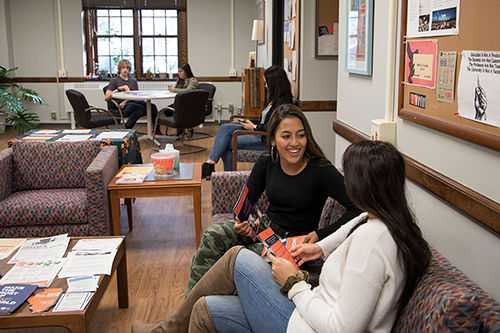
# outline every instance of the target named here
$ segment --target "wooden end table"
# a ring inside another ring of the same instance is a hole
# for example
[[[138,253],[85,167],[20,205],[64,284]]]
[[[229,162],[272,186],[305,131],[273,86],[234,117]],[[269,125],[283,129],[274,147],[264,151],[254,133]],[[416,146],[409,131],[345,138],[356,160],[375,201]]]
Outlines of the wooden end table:
[[[53,312],[53,308],[45,312],[34,314],[30,311],[28,302],[26,301],[13,313],[9,315],[0,317],[0,329],[28,328],[39,327],[61,326],[66,328],[73,333],[86,333],[89,324],[108,286],[115,271],[117,274],[118,303],[120,308],[128,308],[129,299],[128,292],[125,237],[120,236],[123,240],[119,247],[113,263],[111,275],[102,275],[99,282],[99,287],[83,311]],[[64,257],[66,257],[78,240],[84,238],[116,238],[116,236],[104,237],[99,237],[72,237],[66,253]],[[67,288],[66,279],[59,279],[56,277],[49,288],[63,288],[66,292]],[[5,274],[13,265],[6,264],[13,254],[6,259],[0,261],[0,271]],[[38,288],[35,292],[41,292],[43,288]]]
[[[114,234],[120,236],[120,198],[125,198],[127,205],[128,222],[130,231],[133,231],[132,209],[131,198],[150,197],[181,196],[192,196],[193,198],[196,239],[197,246],[199,246],[201,235],[201,163],[194,163],[193,176],[191,180],[164,180],[146,181],[141,184],[116,184],[117,177],[115,176],[108,186],[108,190],[110,195],[110,200]],[[125,167],[144,166],[142,165],[133,165],[122,166],[118,173]]]

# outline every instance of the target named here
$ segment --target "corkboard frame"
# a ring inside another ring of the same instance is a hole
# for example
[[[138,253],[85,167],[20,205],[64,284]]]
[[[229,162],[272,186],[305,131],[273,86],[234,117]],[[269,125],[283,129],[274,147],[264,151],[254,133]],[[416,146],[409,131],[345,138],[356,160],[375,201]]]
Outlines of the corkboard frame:
[[[301,0],[296,0],[296,9],[295,7],[296,16],[288,20],[284,23],[295,21],[295,33],[294,48],[289,50],[289,43],[284,42],[284,50],[283,48],[284,59],[289,59],[291,63],[293,57],[293,51],[296,51],[297,55],[297,61],[296,76],[295,80],[290,80],[291,85],[292,95],[297,99],[301,98],[300,97],[299,81],[300,77],[300,44],[299,46],[300,38],[300,16]]]
[[[319,27],[324,26],[331,25],[335,23],[339,23],[339,0],[316,0],[316,22],[315,29],[316,27],[315,36],[315,58],[332,58],[337,59],[339,54],[323,55],[319,55],[318,49],[319,33]]]
[[[437,36],[422,38],[406,38],[406,32],[408,4],[408,0],[403,0],[401,14],[401,40],[398,107],[398,116],[403,119],[494,150],[500,151],[500,128],[481,123],[458,116],[458,110],[457,91],[460,67],[462,59],[461,52],[465,50],[477,50],[500,51],[500,35],[493,33],[493,26],[499,25],[497,14],[500,10],[500,2],[496,0],[484,0],[480,6],[474,6],[475,2],[471,0],[461,0],[459,34],[450,36]],[[455,78],[455,99],[454,104],[438,102],[435,89],[403,84],[405,77],[405,67],[406,41],[438,39],[438,52],[443,51],[457,51],[457,66]],[[427,99],[426,110],[409,104],[409,92],[425,95]]]

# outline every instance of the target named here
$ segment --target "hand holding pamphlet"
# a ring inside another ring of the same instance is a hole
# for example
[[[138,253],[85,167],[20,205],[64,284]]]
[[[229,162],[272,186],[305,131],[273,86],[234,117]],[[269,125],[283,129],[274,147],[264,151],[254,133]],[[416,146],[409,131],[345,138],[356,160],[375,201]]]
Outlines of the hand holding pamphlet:
[[[247,221],[251,228],[253,232],[253,240],[257,239],[256,238],[262,218],[262,214],[258,208],[254,200],[248,192],[248,187],[245,185],[233,209],[235,214],[238,218],[241,223]]]
[[[295,245],[299,244],[300,237],[304,237],[300,242],[304,242],[305,236],[301,236],[296,239],[294,243],[293,239],[290,243],[290,247],[286,246],[278,237],[273,231],[270,227],[260,233],[256,236],[261,240],[265,247],[266,252],[279,258],[283,258],[293,263],[294,267],[298,272],[300,270],[294,259],[288,249]]]

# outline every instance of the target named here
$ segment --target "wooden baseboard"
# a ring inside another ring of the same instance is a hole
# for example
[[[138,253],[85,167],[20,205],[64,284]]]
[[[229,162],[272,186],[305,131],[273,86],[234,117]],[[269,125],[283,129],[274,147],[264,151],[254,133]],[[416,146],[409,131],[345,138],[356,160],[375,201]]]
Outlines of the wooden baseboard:
[[[411,158],[403,154],[406,165],[406,175],[409,179],[420,187],[429,192],[444,202],[500,237],[500,203],[494,201],[454,180],[447,177]],[[333,121],[333,128],[334,132],[345,139],[350,142],[357,142],[371,139],[368,135],[339,120]]]

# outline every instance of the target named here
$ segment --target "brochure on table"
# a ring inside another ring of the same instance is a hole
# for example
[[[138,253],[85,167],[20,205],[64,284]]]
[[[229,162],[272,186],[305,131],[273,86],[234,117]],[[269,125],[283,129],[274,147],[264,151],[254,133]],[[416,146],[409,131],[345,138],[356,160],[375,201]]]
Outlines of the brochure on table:
[[[67,263],[61,271],[58,276],[60,278],[75,277],[89,275],[97,275],[101,274],[106,275],[111,275],[112,266],[117,250],[106,250],[104,251],[75,251],[68,253],[67,257],[68,261]]]
[[[17,252],[8,263],[12,264],[22,260],[36,260],[38,259],[43,260],[47,258],[62,258],[68,247],[70,239],[67,234],[66,234],[44,238],[32,239],[25,241],[21,246]]]
[[[8,315],[15,311],[33,292],[36,288],[36,286],[32,286],[20,284],[9,284],[0,286],[0,315]]]
[[[59,258],[57,259],[34,260],[18,261],[0,280],[0,284],[17,283],[36,285],[41,288],[44,287],[49,287],[52,282],[67,260],[66,258]]]
[[[14,238],[0,238],[0,260],[2,260],[6,258],[12,254],[26,239]]]

